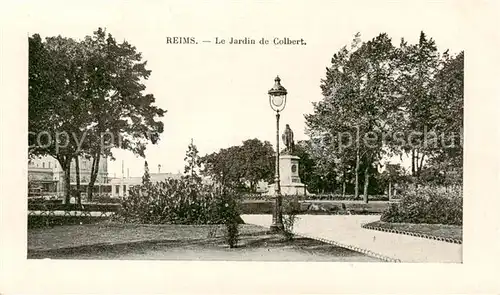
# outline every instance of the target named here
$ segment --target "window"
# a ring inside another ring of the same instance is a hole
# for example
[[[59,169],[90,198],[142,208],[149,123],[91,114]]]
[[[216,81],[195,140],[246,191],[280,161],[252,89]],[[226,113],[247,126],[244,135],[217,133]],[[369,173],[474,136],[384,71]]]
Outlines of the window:
[[[116,185],[115,188],[115,193],[118,194],[119,194],[119,185]]]
[[[48,168],[51,168],[51,163],[49,161],[48,166]]]
[[[127,192],[126,185],[123,185],[123,188],[124,196]]]
[[[42,162],[42,168],[45,168],[45,162]]]

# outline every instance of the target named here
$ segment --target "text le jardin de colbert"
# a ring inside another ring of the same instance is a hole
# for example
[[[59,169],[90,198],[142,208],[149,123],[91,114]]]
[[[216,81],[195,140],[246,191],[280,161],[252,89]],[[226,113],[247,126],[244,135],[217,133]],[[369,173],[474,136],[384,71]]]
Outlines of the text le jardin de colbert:
[[[248,37],[240,38],[231,37],[227,38],[216,37],[212,39],[198,39],[194,37],[166,37],[166,44],[196,44],[203,43],[219,45],[278,45],[276,46],[285,45],[306,45],[306,41],[302,38],[277,37],[269,38],[264,38],[256,39]]]

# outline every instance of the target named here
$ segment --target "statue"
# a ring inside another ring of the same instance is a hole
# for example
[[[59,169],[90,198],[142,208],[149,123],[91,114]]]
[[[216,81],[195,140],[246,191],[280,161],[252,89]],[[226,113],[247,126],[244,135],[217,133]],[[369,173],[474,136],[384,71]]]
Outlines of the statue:
[[[285,152],[291,154],[294,150],[294,145],[293,132],[290,127],[289,124],[286,124],[285,130],[283,134],[282,135],[282,139],[286,147]]]

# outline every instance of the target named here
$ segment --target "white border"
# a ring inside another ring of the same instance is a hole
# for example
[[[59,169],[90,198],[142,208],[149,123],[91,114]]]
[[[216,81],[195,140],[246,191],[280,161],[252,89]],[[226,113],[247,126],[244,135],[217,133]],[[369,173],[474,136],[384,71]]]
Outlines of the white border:
[[[499,24],[494,14],[499,10],[495,1],[456,1],[457,11],[453,11],[461,21],[463,36],[467,38],[465,76],[465,145],[464,188],[465,194],[463,264],[319,263],[183,262],[95,261],[26,261],[26,211],[25,194],[26,172],[23,168],[27,154],[25,147],[27,127],[27,34],[24,25],[30,17],[24,13],[27,1],[13,2],[2,7],[1,56],[1,170],[0,179],[1,183],[0,224],[1,228],[0,293],[138,293],[362,293],[498,293],[500,289],[497,280],[499,272],[499,236],[498,151],[498,110],[499,58]],[[103,2],[86,1],[98,9]],[[374,1],[359,1],[360,10],[365,5]],[[65,2],[58,2],[62,6],[72,6]],[[281,2],[285,10],[288,2]],[[141,2],[137,1],[137,8],[141,8]],[[424,6],[431,3],[419,1]]]

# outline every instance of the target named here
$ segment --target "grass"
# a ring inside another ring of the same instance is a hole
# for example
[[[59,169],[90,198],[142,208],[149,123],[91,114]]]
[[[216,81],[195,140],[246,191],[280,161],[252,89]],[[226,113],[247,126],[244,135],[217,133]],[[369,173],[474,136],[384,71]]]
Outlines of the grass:
[[[451,238],[459,240],[462,240],[462,226],[454,225],[430,224],[422,224],[400,223],[390,223],[379,221],[378,221],[367,224],[367,225],[372,226],[379,227],[387,229],[392,229],[410,232],[430,235],[430,236],[446,238]]]
[[[334,261],[357,262],[381,262],[379,260],[360,253],[307,238],[297,237],[291,241],[287,241],[280,235],[270,234],[267,229],[259,226],[246,224],[240,226],[240,240],[237,248],[230,249],[224,242],[223,233],[225,227],[219,226],[161,225],[149,225],[121,224],[105,222],[97,224],[59,226],[51,228],[40,228],[28,230],[28,259],[35,259],[49,258],[54,259],[96,259],[159,260],[202,260],[215,261],[219,260],[282,261]]]

